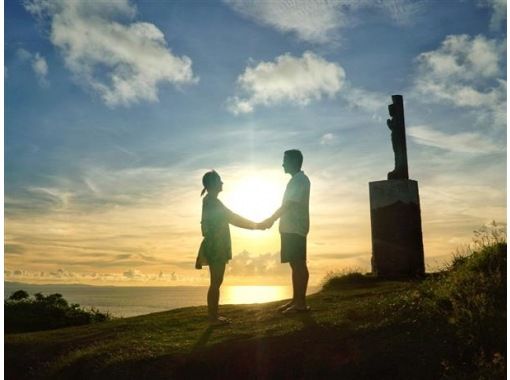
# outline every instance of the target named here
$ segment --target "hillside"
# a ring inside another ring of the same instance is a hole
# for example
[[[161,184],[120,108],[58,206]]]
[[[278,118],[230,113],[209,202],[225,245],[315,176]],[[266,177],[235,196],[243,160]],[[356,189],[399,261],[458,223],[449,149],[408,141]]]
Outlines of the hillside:
[[[506,276],[506,244],[497,244],[467,258],[457,259],[448,271],[423,281],[380,281],[368,276],[352,275],[330,280],[321,292],[307,297],[312,312],[291,316],[283,316],[274,310],[284,301],[254,305],[222,305],[223,314],[232,319],[234,324],[224,327],[211,328],[206,324],[206,307],[186,308],[88,325],[34,333],[5,335],[5,374],[7,379],[47,378],[70,379],[108,379],[231,378],[251,379],[300,378],[384,379],[503,378],[506,371],[506,305]]]

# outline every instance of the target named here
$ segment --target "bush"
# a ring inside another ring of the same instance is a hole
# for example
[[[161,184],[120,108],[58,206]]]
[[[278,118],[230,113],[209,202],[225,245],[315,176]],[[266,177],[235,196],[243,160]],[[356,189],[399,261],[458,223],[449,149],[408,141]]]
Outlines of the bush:
[[[63,327],[80,325],[110,320],[111,316],[107,313],[102,313],[95,309],[87,310],[82,309],[78,304],[73,304],[69,305],[62,295],[57,293],[46,296],[40,293],[35,294],[33,298],[29,296],[27,292],[23,290],[18,290],[11,295],[4,303],[5,331],[7,333],[27,332],[52,329]]]
[[[357,271],[348,272],[347,271],[343,272],[331,272],[326,275],[322,282],[322,289],[327,290],[336,289],[352,285],[363,285],[372,284],[377,281],[377,277],[371,274],[363,274]]]
[[[459,360],[466,365],[475,368],[479,378],[499,378],[505,371],[506,342],[506,299],[507,253],[506,234],[500,226],[494,223],[476,231],[473,247],[468,256],[454,256],[448,270],[440,276],[425,281],[420,288],[423,312],[431,315],[435,315],[444,320],[451,326],[458,340]],[[454,377],[460,376],[460,373],[450,373]],[[448,366],[453,369],[459,366]]]

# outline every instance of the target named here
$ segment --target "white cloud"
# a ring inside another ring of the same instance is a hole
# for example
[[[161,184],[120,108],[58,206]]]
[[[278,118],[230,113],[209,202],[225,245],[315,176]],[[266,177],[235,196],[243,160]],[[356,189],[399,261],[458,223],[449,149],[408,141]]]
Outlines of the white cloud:
[[[31,59],[32,58],[32,54],[28,51],[26,49],[20,48],[18,50],[17,48],[16,54],[17,58],[21,60],[22,61],[27,61]]]
[[[420,54],[417,58],[418,70],[415,82],[415,89],[428,100],[442,103],[446,102],[459,107],[465,107],[490,111],[494,124],[501,125],[502,114],[506,114],[506,82],[502,68],[504,62],[506,42],[499,42],[480,35],[473,38],[467,35],[451,35],[446,37],[438,49]]]
[[[343,89],[341,93],[342,97],[347,103],[350,107],[359,108],[363,110],[374,112],[382,109],[386,109],[388,102],[389,95],[383,94],[352,86],[349,82],[346,82]]]
[[[331,133],[326,133],[321,137],[320,142],[321,145],[326,145],[333,144],[331,143],[335,140],[335,136]]]
[[[507,0],[484,0],[480,2],[480,6],[487,6],[491,8],[493,12],[491,16],[490,22],[490,26],[491,30],[495,30],[499,29],[502,24],[503,24],[507,17]]]
[[[48,65],[46,60],[40,53],[36,53],[35,55],[23,48],[19,48],[16,52],[17,57],[20,61],[25,62],[30,61],[33,70],[41,86],[45,87],[49,85],[47,78],[48,70]]]
[[[252,113],[258,105],[270,106],[276,104],[287,103],[301,105],[307,105],[313,100],[319,100],[326,96],[332,98],[338,95],[351,107],[373,112],[386,108],[388,95],[383,94],[356,87],[346,80],[346,74],[341,65],[328,61],[309,51],[304,53],[302,57],[294,57],[289,54],[285,54],[278,57],[272,62],[261,62],[251,67],[247,67],[244,73],[238,77],[239,94],[227,99],[227,108],[234,114]]]
[[[48,70],[48,66],[45,58],[43,57],[38,53],[36,53],[32,63],[32,67],[41,85],[46,86],[49,84],[47,78]]]
[[[197,82],[191,69],[192,61],[186,56],[178,57],[167,47],[164,35],[154,24],[143,22],[122,22],[117,20],[131,20],[135,17],[136,9],[128,0],[82,2],[59,0],[33,0],[25,2],[25,8],[36,17],[49,19],[51,27],[50,34],[50,41],[61,50],[66,65],[80,83],[98,93],[106,104],[112,107],[120,105],[126,106],[142,101],[158,101],[158,85],[166,83],[177,85]]]
[[[274,62],[260,62],[256,66],[246,68],[245,72],[237,78],[238,84],[243,95],[233,97],[228,99],[228,109],[235,114],[252,112],[257,105],[270,105],[287,102],[302,105],[306,105],[313,100],[319,100],[324,96],[333,97],[342,88],[345,78],[345,73],[342,67],[325,60],[311,52],[305,52],[301,58],[285,54],[276,58]]]
[[[455,152],[479,154],[487,154],[500,152],[504,152],[505,148],[498,146],[485,136],[478,133],[466,132],[454,134],[446,134],[440,131],[434,129],[428,126],[415,126],[408,128],[408,133],[415,143],[434,147]]]
[[[353,22],[354,16],[360,9],[369,8],[379,10],[389,15],[392,20],[398,23],[407,23],[420,8],[420,1],[396,0],[385,0],[381,1],[365,0],[348,0],[336,1],[320,0],[312,1],[306,0],[284,1],[260,0],[225,0],[225,3],[244,16],[283,32],[295,33],[300,40],[322,43],[328,42],[337,37],[340,29],[350,26]]]

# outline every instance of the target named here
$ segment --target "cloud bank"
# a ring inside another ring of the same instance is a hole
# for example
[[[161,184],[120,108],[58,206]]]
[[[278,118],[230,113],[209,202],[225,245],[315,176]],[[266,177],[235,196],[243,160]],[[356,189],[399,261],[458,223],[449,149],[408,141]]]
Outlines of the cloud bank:
[[[167,46],[163,33],[154,25],[150,23],[132,21],[136,14],[136,8],[126,0],[110,1],[106,0],[84,1],[46,0],[29,0],[24,3],[26,10],[41,20],[48,20],[50,27],[50,40],[61,52],[67,67],[82,85],[99,94],[104,102],[110,107],[125,106],[142,101],[158,101],[158,85],[167,83],[177,85],[193,83],[199,80],[193,75],[191,59],[186,56],[179,57],[173,54]],[[37,68],[44,71],[42,64]]]

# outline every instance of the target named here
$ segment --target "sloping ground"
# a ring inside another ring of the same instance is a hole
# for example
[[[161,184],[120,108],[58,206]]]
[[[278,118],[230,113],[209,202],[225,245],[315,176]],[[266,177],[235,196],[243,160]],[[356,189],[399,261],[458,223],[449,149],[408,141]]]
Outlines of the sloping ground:
[[[207,325],[205,307],[187,308],[82,326],[35,333],[5,335],[5,379],[184,379],[197,378],[220,379],[315,379],[324,378],[347,379],[504,379],[506,372],[506,244],[500,244],[466,258],[456,259],[449,272],[423,282],[398,282],[380,281],[360,275],[347,276],[331,280],[321,292],[307,297],[312,312],[291,316],[284,316],[274,311],[282,302],[253,305],[227,305],[220,308],[222,313],[233,320],[233,325],[211,329]]]
[[[416,326],[412,319],[402,321],[396,326],[392,320],[392,308],[397,305],[401,296],[417,285],[410,283],[383,282],[356,286],[348,285],[340,289],[325,291],[308,297],[312,312],[288,317],[278,314],[274,309],[283,302],[255,305],[231,305],[222,307],[223,313],[234,321],[233,325],[211,329],[205,321],[205,307],[188,308],[85,326],[35,333],[6,335],[5,342],[6,379],[42,378],[77,379],[109,379],[113,378],[154,379],[207,377],[212,378],[308,378],[327,377],[360,378],[364,377],[391,378],[434,378],[441,370],[441,353],[450,350],[447,337],[434,335],[434,326]]]

